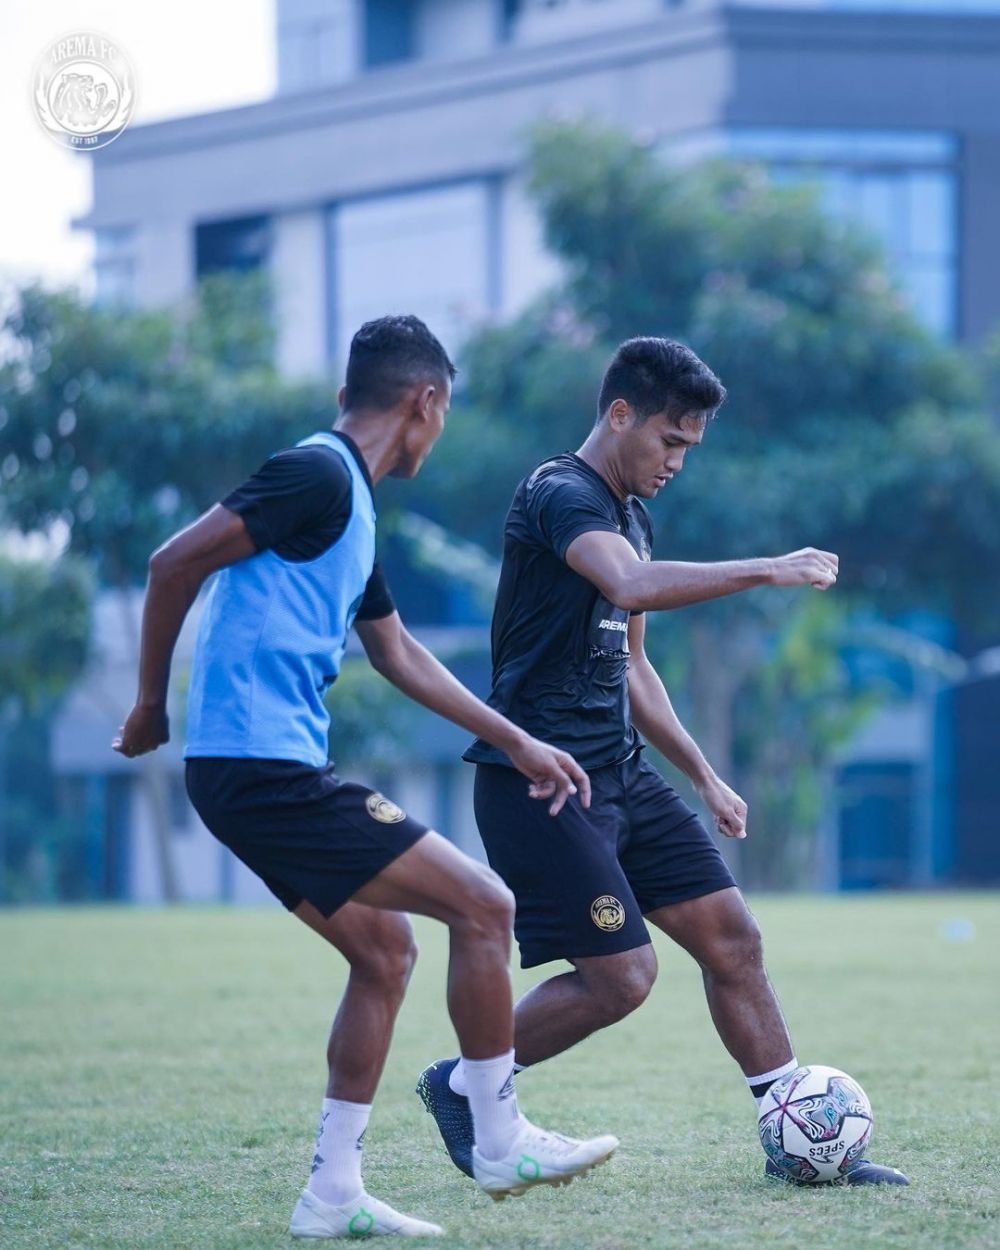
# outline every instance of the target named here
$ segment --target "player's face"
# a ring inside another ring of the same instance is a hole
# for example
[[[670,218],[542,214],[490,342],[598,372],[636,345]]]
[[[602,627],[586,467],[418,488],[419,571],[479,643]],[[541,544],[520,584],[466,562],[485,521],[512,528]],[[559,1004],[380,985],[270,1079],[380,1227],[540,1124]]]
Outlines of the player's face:
[[[401,455],[391,476],[411,479],[418,473],[424,461],[443,431],[446,415],[450,405],[451,391],[450,380],[446,380],[433,386],[427,386],[414,396],[413,407],[407,423]]]
[[[624,484],[630,493],[643,498],[652,498],[682,469],[687,452],[701,443],[706,423],[704,415],[700,413],[685,414],[678,419],[665,413],[658,413],[641,422],[633,416],[625,432],[621,452],[622,463],[621,468]]]

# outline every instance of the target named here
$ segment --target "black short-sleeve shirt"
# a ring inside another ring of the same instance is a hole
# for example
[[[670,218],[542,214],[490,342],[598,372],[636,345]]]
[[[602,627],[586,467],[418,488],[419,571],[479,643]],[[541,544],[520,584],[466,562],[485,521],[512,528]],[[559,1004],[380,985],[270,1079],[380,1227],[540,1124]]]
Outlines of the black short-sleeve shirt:
[[[565,552],[577,536],[594,530],[622,533],[642,559],[651,558],[652,528],[646,507],[633,496],[622,502],[594,469],[570,452],[542,463],[518,486],[505,523],[503,560],[492,626],[493,682],[489,703],[532,735],[570,751],[584,768],[599,767],[626,758],[640,743],[630,721],[627,674],[629,612],[611,603],[592,583],[565,564]],[[463,757],[474,762],[510,763],[501,751],[479,739]]]
[[[320,443],[286,449],[271,457],[251,478],[221,501],[224,507],[241,516],[258,552],[270,549],[288,562],[304,562],[318,558],[341,538],[352,511],[352,478],[338,452]],[[356,620],[376,620],[394,612],[396,605],[377,561],[368,580]],[[346,435],[334,431],[355,458],[371,488],[367,466],[356,444]]]

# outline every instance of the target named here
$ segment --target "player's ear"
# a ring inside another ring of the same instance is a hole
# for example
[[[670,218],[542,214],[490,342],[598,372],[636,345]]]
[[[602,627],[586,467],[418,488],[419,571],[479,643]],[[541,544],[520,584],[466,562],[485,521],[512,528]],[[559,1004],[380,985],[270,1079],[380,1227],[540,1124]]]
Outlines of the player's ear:
[[[338,392],[338,404],[341,410],[343,410],[345,405],[346,390],[346,386],[341,386]]]
[[[607,420],[612,429],[617,431],[626,427],[632,414],[628,402],[622,399],[615,399],[609,406],[607,412]]]
[[[433,384],[428,384],[419,388],[416,392],[414,410],[422,420],[430,420],[433,414],[433,402],[437,393],[437,389]]]

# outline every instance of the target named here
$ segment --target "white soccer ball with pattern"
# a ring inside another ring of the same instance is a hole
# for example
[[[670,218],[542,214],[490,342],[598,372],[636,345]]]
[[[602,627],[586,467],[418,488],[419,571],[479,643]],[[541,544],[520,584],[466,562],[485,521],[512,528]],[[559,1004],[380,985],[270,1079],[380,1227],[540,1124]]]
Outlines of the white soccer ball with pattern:
[[[871,1137],[873,1122],[871,1105],[861,1085],[846,1073],[830,1066],[813,1065],[800,1067],[770,1088],[761,1103],[758,1124],[761,1143],[770,1160],[790,1179],[807,1184],[843,1180],[852,1164],[863,1156]]]

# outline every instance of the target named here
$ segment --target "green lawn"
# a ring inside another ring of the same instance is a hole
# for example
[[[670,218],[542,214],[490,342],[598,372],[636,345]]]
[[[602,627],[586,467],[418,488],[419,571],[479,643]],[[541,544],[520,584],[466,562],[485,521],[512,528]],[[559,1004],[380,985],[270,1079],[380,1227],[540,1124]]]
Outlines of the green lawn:
[[[455,1050],[443,1003],[444,931],[420,923],[421,956],[369,1131],[365,1178],[371,1191],[450,1230],[441,1246],[534,1248],[806,1247],[810,1250],[941,1250],[998,1245],[1000,899],[986,894],[856,898],[760,898],[754,905],[765,931],[770,968],[796,1036],[799,1058],[843,1067],[865,1084],[877,1116],[872,1156],[900,1166],[912,1176],[909,1190],[803,1191],[764,1181],[750,1095],[712,1031],[695,969],[685,955],[661,941],[661,978],[648,1003],[629,1020],[519,1080],[520,1101],[535,1121],[569,1132],[615,1131],[623,1146],[608,1166],[570,1186],[495,1205],[452,1169],[412,1088],[425,1063]],[[323,1083],[325,1034],[345,974],[337,956],[281,910],[184,909],[169,911],[84,910],[0,912],[0,1246],[252,1248],[288,1244],[286,1221],[307,1172]],[[958,918],[975,927],[956,939],[945,928]],[[518,973],[522,987],[539,978]]]

